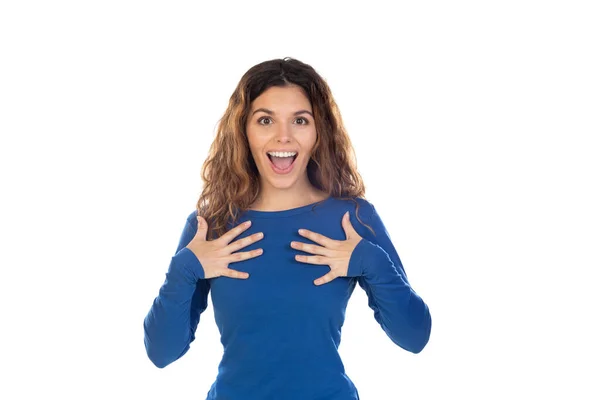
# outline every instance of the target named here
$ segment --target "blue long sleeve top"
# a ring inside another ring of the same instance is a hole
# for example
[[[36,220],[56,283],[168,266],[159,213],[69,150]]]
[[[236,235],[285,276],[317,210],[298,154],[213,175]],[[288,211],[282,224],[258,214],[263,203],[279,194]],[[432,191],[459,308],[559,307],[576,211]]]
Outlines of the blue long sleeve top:
[[[409,284],[404,268],[380,217],[371,203],[361,198],[353,198],[359,203],[358,216],[373,229],[374,234],[357,220],[354,201],[330,197],[322,202],[282,211],[246,210],[235,225],[250,219],[253,224],[233,241],[260,231],[264,233],[264,238],[244,248],[239,252],[262,248],[264,253],[257,257],[230,264],[231,269],[250,273],[248,279],[221,277],[206,279],[202,265],[192,251],[186,247],[197,232],[196,210],[188,216],[175,253],[171,260],[165,280],[144,321],[144,341],[148,357],[160,369],[185,355],[194,339],[201,313],[206,309],[209,292],[224,351],[216,379],[207,393],[207,400],[301,400],[342,400],[359,399],[358,391],[346,373],[338,352],[347,304],[357,282],[365,291],[375,319],[393,342],[407,351],[419,353],[430,339],[431,317],[428,306]],[[350,211],[350,222],[362,238],[351,254],[347,277],[339,277],[328,283],[318,286],[312,282],[330,271],[329,266],[309,264],[295,260],[295,254],[314,255],[290,247],[292,241],[317,244],[298,234],[298,229],[304,228],[337,240],[347,239],[341,223],[345,211]]]

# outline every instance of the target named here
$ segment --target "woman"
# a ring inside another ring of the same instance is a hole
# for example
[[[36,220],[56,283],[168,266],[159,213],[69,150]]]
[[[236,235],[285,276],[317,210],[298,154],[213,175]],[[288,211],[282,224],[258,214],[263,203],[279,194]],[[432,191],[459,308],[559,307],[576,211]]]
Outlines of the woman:
[[[206,399],[254,400],[265,399],[339,400],[360,399],[357,390],[345,372],[338,350],[347,303],[357,283],[365,290],[376,320],[394,343],[410,352],[419,353],[428,342],[431,328],[431,316],[427,305],[409,285],[403,266],[386,230],[373,205],[364,198],[364,185],[354,163],[354,153],[338,109],[327,84],[312,67],[295,59],[287,58],[262,62],[246,72],[231,97],[202,171],[204,187],[196,208],[188,217],[164,282],[144,321],[144,340],[148,356],[157,367],[163,368],[188,352],[210,291],[224,352],[215,381]]]

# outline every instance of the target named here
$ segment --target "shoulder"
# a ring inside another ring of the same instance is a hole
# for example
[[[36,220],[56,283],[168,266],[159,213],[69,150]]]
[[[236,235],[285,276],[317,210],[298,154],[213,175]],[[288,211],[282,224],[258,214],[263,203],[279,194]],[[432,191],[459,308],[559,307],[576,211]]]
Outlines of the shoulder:
[[[195,209],[190,213],[189,213],[186,219],[187,223],[188,223],[192,226],[196,226],[198,213],[196,209]]]
[[[198,215],[197,209],[194,209],[190,214],[189,212],[187,219],[188,221],[192,221],[195,220]]]
[[[351,213],[357,216],[361,220],[365,220],[367,221],[371,219],[375,211],[374,205],[368,200],[366,198],[356,197],[352,197],[336,198],[335,201],[336,206],[341,208],[345,211],[351,211]]]
[[[205,214],[206,210],[206,206],[203,206],[200,210],[200,214],[197,208],[195,208],[189,213],[187,217],[187,221],[191,223],[192,225],[196,225],[198,215],[202,215],[206,218]]]

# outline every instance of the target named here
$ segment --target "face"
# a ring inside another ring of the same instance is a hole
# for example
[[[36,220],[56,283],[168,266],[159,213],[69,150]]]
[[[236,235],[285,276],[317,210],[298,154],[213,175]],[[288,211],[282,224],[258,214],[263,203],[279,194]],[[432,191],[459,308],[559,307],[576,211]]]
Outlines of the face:
[[[294,85],[283,87],[270,87],[254,100],[252,104],[246,127],[247,136],[252,155],[259,171],[262,188],[268,187],[279,189],[287,189],[294,188],[300,190],[305,189],[310,185],[306,171],[313,147],[316,142],[316,129],[310,101],[299,86]]]

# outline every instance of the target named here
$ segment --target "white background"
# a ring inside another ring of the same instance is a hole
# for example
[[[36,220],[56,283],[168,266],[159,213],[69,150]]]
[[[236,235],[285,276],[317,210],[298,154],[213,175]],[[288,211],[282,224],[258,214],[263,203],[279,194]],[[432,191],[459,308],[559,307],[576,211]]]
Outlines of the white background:
[[[369,200],[377,207],[405,266],[410,282],[431,308],[433,325],[430,343],[418,356],[396,347],[375,322],[364,292],[358,286],[349,305],[340,350],[349,374],[364,400],[461,398],[465,399],[598,398],[599,345],[597,277],[599,240],[600,41],[599,14],[590,1],[522,1],[328,2],[170,2],[114,1],[6,1],[0,6],[1,256],[1,360],[4,370],[0,392],[2,399],[204,399],[216,373],[222,350],[210,303],[188,355],[160,370],[147,359],[143,342],[143,320],[160,288],[187,216],[193,210],[201,189],[200,169],[227,101],[245,70],[262,61],[290,56],[312,65],[330,84],[354,145]]]

